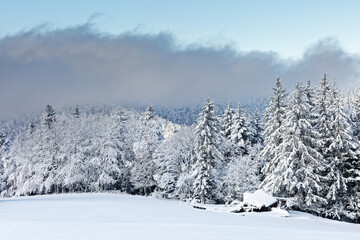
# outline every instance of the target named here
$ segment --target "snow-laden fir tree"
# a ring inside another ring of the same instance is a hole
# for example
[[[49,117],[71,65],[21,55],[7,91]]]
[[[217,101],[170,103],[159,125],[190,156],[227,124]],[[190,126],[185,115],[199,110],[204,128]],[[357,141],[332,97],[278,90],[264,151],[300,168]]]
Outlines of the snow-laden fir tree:
[[[262,158],[260,156],[260,152],[261,152],[263,148],[264,140],[263,134],[264,130],[261,121],[259,112],[256,110],[252,119],[251,123],[249,124],[250,128],[250,138],[251,146],[250,151],[253,158],[257,163],[259,177],[262,181],[263,177],[263,176],[261,171],[264,166],[264,162]]]
[[[287,106],[285,100],[287,96],[286,89],[283,88],[280,78],[277,78],[274,90],[274,95],[275,96],[271,97],[269,107],[266,109],[264,117],[265,130],[264,133],[264,148],[261,152],[260,155],[264,162],[264,167],[261,172],[266,176],[272,174],[277,167],[278,169],[279,160],[278,156],[277,156],[279,152],[278,147],[282,142],[283,136],[282,130],[283,130],[282,126],[285,116]],[[273,193],[273,190],[269,191]]]
[[[184,127],[182,128],[160,143],[154,155],[154,160],[157,166],[157,171],[155,175],[155,179],[157,183],[158,189],[162,196],[168,198],[180,198],[185,200],[190,197],[192,185],[188,185],[188,182],[179,182],[180,177],[183,180],[188,177],[191,173],[190,171],[193,164],[193,135],[193,127]]]
[[[162,138],[161,131],[160,127],[156,119],[153,108],[150,105],[142,115],[139,124],[136,138],[137,138],[133,145],[134,148],[135,158],[134,164],[131,173],[131,181],[135,187],[135,188],[140,190],[144,195],[148,195],[155,188],[156,184],[154,177],[156,170],[156,165],[154,162],[154,154],[156,149]]]
[[[130,192],[131,187],[130,186],[130,172],[132,163],[134,158],[133,145],[133,140],[131,134],[129,130],[129,120],[124,110],[122,109],[116,109],[112,114],[112,118],[115,122],[114,128],[114,132],[117,133],[118,148],[119,154],[120,159],[119,164],[121,167],[121,173],[119,187],[122,191]]]
[[[141,118],[143,121],[147,121],[154,120],[155,118],[155,112],[152,106],[150,105],[149,105],[146,110],[142,115]]]
[[[235,200],[242,200],[244,192],[252,192],[258,189],[260,182],[259,169],[258,148],[250,148],[248,154],[239,156],[240,155],[235,155],[227,165],[223,180],[225,184],[224,185],[224,202],[231,202]]]
[[[306,99],[308,106],[309,104],[310,112],[312,112],[314,107],[315,107],[316,103],[315,89],[311,87],[311,81],[307,79],[306,86],[304,89],[306,95]]]
[[[0,148],[6,147],[5,146],[5,145],[7,141],[6,140],[6,136],[3,131],[0,130]]]
[[[350,120],[352,131],[352,136],[354,136],[355,140],[359,142],[360,142],[360,94],[356,94],[351,102],[350,111]]]
[[[31,121],[30,125],[29,130],[28,130],[31,135],[35,130],[35,125],[33,121]]]
[[[264,140],[263,137],[263,132],[264,130],[261,123],[260,116],[260,115],[257,109],[254,113],[253,118],[250,124],[250,133],[251,131],[250,138],[251,145],[258,144],[262,145]]]
[[[254,161],[253,156],[249,156],[249,152],[251,151],[251,140],[253,137],[249,124],[243,112],[240,103],[237,108],[231,115],[231,122],[229,118],[228,135],[226,141],[228,148],[226,158],[227,160],[224,175],[224,180],[223,180],[220,192],[224,201],[229,202],[236,199],[241,199],[245,190],[250,190],[249,186],[252,185],[253,188],[256,184],[247,185],[252,181],[254,173],[258,178],[257,174],[259,169],[258,163]],[[232,109],[228,107],[227,113]]]
[[[2,196],[11,196],[15,195],[18,189],[20,184],[25,182],[28,177],[31,176],[31,168],[32,164],[28,160],[29,151],[23,151],[29,147],[34,147],[26,143],[21,135],[17,135],[13,141],[9,150],[6,155],[2,157],[4,169],[2,176],[2,180],[5,187],[2,193]],[[23,169],[26,171],[21,171]]]
[[[120,184],[124,159],[123,144],[124,139],[122,139],[121,133],[122,125],[124,124],[121,116],[119,116],[117,111],[115,111],[107,118],[108,122],[104,122],[104,124],[100,142],[100,145],[98,149],[97,161],[95,162],[98,173],[98,178],[96,184],[99,190],[103,190],[116,189],[118,184]]]
[[[224,152],[224,158],[225,162],[229,162],[231,160],[232,156],[234,153],[234,147],[231,140],[231,130],[235,113],[235,111],[232,106],[230,101],[229,100],[227,107],[224,111],[223,117],[222,120],[222,132],[224,139],[224,144],[223,148]]]
[[[34,136],[37,142],[36,146],[38,151],[33,152],[33,156],[31,157],[33,172],[32,178],[28,179],[31,182],[37,182],[42,181],[41,185],[35,184],[31,184],[38,186],[37,193],[43,194],[48,193],[59,192],[59,183],[57,177],[57,173],[64,156],[61,151],[63,146],[59,144],[59,140],[62,136],[58,133],[61,133],[58,131],[59,127],[56,123],[55,111],[49,103],[45,108],[45,112],[41,118],[42,123],[41,127],[37,131],[37,136]],[[67,124],[62,122],[61,125]]]
[[[348,177],[348,188],[351,192],[349,193],[350,197],[348,209],[352,212],[352,217],[356,222],[360,223],[360,94],[357,94],[353,100],[351,104],[350,113],[351,135],[356,146],[357,151],[355,153],[357,156],[357,160],[347,161],[346,167],[347,171],[346,177]]]
[[[199,116],[195,130],[195,138],[194,149],[196,157],[196,162],[193,168],[193,173],[195,178],[194,185],[194,198],[203,203],[213,202],[217,200],[217,192],[221,182],[219,170],[222,171],[222,163],[224,158],[221,144],[222,142],[221,127],[219,119],[216,114],[214,105],[212,101],[208,99]]]
[[[317,93],[314,110],[313,112],[314,116],[315,127],[320,134],[319,138],[321,145],[318,150],[325,160],[327,157],[327,149],[330,145],[332,141],[332,133],[330,125],[334,114],[334,108],[330,109],[333,105],[331,101],[332,101],[330,84],[327,78],[327,74],[324,74],[322,80],[321,78],[320,86],[316,93]]]
[[[337,89],[334,87],[330,90],[331,94],[331,101],[332,105],[330,107],[334,113],[330,123],[330,129],[332,133],[331,137],[330,144],[326,150],[327,169],[325,178],[325,182],[328,187],[326,197],[328,202],[327,202],[325,214],[336,219],[359,219],[359,195],[357,186],[359,182],[359,174],[355,171],[358,160],[355,152],[356,148],[356,144],[353,140],[350,134],[350,128],[347,117],[343,111],[341,101]]]
[[[176,184],[175,193],[176,198],[181,199],[179,200],[187,201],[191,200],[194,195],[194,187],[193,189],[194,181],[194,177],[192,173],[192,165],[188,164],[187,163],[182,171]],[[193,156],[195,155],[191,155],[191,162],[193,162],[195,157]]]
[[[274,160],[277,164],[271,173],[266,176],[262,183],[262,188],[271,193],[277,196],[286,197],[292,197],[301,209],[317,210],[314,205],[317,203],[321,203],[325,200],[321,196],[321,192],[322,188],[320,180],[320,172],[323,168],[321,158],[321,154],[316,150],[316,146],[320,145],[318,140],[319,135],[312,126],[309,120],[311,106],[307,103],[307,96],[302,86],[298,82],[295,92],[292,94],[288,109],[281,127],[282,137],[283,140],[277,148],[278,152]]]
[[[235,154],[238,155],[243,155],[248,154],[249,149],[250,145],[250,136],[251,136],[250,132],[248,128],[246,119],[243,114],[241,106],[239,102],[235,115],[233,117],[233,121],[231,125],[230,132],[230,141],[232,142],[235,149]]]
[[[76,104],[73,114],[75,118],[79,118],[80,116],[80,112],[78,104],[77,106]]]
[[[229,101],[226,109],[224,110],[223,119],[222,130],[223,128],[223,135],[226,139],[230,139],[231,133],[231,129],[233,122],[233,116],[235,115],[235,111],[232,106],[231,102]]]
[[[4,162],[5,158],[4,156],[6,152],[8,149],[8,142],[6,136],[6,135],[1,129],[0,132],[0,193],[5,187],[5,183],[3,179],[4,167]]]
[[[60,162],[63,155],[60,154],[60,149],[62,146],[60,145],[58,140],[60,136],[56,122],[55,111],[52,106],[48,104],[45,109],[45,113],[42,117],[42,121],[43,123],[40,129],[40,144],[38,153],[36,155],[37,163],[35,169],[36,172],[35,177],[42,176],[44,180],[43,184],[41,184],[39,191],[42,193],[50,193],[59,191],[56,177]],[[64,124],[63,122],[60,124]]]
[[[67,147],[66,152],[66,161],[62,168],[58,172],[58,178],[60,178],[64,189],[71,192],[78,191],[76,192],[87,191],[89,183],[89,174],[90,162],[87,158],[89,154],[87,152],[87,147],[89,144],[89,137],[86,131],[83,120],[79,117],[80,118],[69,118],[67,127],[62,131],[66,131],[65,135],[67,139],[66,146]]]
[[[43,123],[50,129],[52,125],[55,121],[55,111],[51,105],[49,104],[48,104],[45,109],[45,113],[42,118],[43,118]]]
[[[318,122],[319,116],[318,112],[316,110],[316,104],[317,100],[316,95],[316,89],[311,87],[311,83],[310,80],[307,80],[306,86],[304,90],[305,92],[306,97],[306,101],[309,106],[309,117],[308,119],[312,126],[315,127],[315,126]]]

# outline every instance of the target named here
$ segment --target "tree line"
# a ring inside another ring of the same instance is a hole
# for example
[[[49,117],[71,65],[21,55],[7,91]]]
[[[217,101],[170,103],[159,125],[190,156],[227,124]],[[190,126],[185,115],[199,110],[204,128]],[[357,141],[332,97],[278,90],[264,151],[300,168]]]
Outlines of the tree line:
[[[120,108],[113,108],[108,111],[86,111],[76,106],[73,110],[56,113],[51,105],[47,105],[39,121],[29,123],[25,131],[21,131],[12,139],[8,140],[5,134],[0,133],[1,175],[1,196],[15,196],[75,192],[91,192],[117,190],[131,194],[152,195],[164,198],[180,199],[185,201],[195,199],[202,203],[230,203],[235,200],[242,200],[243,193],[261,188],[272,195],[287,199],[287,207],[335,219],[358,222],[360,217],[359,205],[360,181],[359,145],[360,141],[360,96],[356,96],[347,106],[334,83],[330,83],[324,74],[319,87],[312,88],[309,80],[305,86],[298,82],[293,93],[288,94],[279,77],[276,81],[273,95],[263,117],[257,111],[251,116],[243,110],[239,103],[235,108],[230,102],[220,118],[213,101],[207,100],[194,125],[190,126],[174,124],[157,116],[151,105],[142,113]]]

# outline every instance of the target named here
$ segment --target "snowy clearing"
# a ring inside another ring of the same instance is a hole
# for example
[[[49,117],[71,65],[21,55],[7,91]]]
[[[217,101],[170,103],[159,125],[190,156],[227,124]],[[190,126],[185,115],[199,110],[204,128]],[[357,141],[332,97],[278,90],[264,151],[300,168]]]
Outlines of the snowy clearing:
[[[324,219],[298,212],[290,212],[289,217],[284,217],[281,212],[250,213],[236,214],[217,211],[209,211],[195,209],[186,203],[172,200],[165,200],[120,194],[102,193],[87,194],[72,194],[20,197],[0,200],[0,240],[21,239],[107,239],[216,239],[289,239],[344,240],[349,239],[354,240],[360,238],[360,225],[352,224]]]

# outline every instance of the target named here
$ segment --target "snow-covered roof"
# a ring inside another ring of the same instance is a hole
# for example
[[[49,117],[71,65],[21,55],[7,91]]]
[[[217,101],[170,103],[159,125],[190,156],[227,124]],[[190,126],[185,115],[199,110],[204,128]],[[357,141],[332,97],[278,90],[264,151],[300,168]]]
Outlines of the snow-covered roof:
[[[277,201],[277,199],[266,193],[262,190],[257,190],[253,193],[251,193],[245,192],[243,196],[244,201],[243,199],[244,204],[251,205],[260,209],[260,208],[264,207],[268,207],[276,203]]]

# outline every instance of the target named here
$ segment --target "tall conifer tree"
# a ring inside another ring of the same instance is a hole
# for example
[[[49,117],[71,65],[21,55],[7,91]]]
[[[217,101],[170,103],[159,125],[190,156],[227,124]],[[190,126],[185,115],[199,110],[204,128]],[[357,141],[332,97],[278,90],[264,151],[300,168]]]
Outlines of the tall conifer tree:
[[[283,135],[282,130],[283,130],[282,126],[285,116],[287,106],[285,100],[287,96],[286,89],[284,89],[280,78],[276,78],[275,89],[273,87],[274,95],[270,100],[270,104],[265,113],[264,120],[265,124],[264,141],[265,148],[261,151],[260,155],[263,160],[265,165],[262,171],[265,177],[273,173],[276,168],[278,168],[279,162],[278,163],[279,158],[277,157],[278,153],[278,146],[282,143]],[[262,186],[268,183],[264,182],[263,181]],[[268,189],[268,191],[273,192],[273,190]]]
[[[195,130],[195,145],[194,143],[196,158],[196,162],[193,168],[195,178],[194,187],[194,198],[198,199],[202,203],[215,201],[217,193],[216,192],[220,181],[219,170],[222,166],[223,158],[223,154],[221,146],[222,139],[221,132],[221,127],[219,119],[216,114],[214,105],[212,101],[208,99],[199,116]]]

